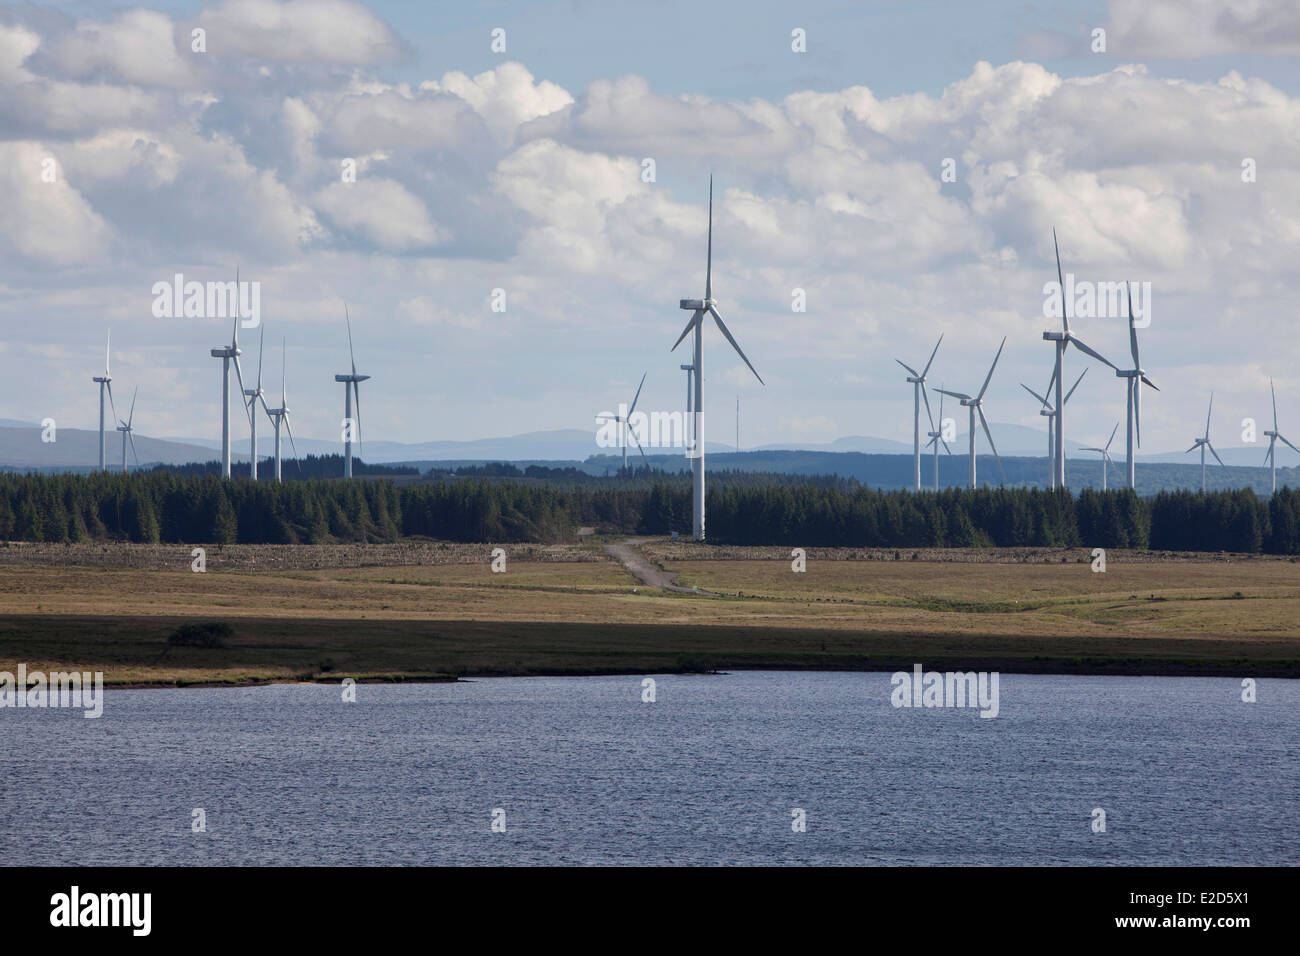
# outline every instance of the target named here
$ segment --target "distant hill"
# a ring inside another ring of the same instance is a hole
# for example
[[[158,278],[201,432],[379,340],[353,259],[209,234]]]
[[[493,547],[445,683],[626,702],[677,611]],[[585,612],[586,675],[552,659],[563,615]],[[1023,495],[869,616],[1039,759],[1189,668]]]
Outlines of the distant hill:
[[[98,466],[99,431],[60,427],[55,433],[55,442],[47,443],[42,441],[43,430],[38,426],[0,426],[0,466],[21,469],[90,469]],[[219,456],[218,448],[206,448],[199,445],[153,438],[137,433],[134,437],[136,452],[142,467],[157,463],[180,464],[195,461],[205,461]],[[120,468],[122,457],[121,433],[114,430],[106,434],[106,459],[111,468]],[[132,469],[137,465],[128,445],[128,460]],[[235,460],[247,460],[248,455],[235,453]]]

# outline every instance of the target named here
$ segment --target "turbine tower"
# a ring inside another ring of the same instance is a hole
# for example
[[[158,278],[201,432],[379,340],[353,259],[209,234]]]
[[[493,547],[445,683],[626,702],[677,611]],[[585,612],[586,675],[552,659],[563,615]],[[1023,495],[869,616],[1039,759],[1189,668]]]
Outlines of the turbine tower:
[[[282,479],[281,437],[280,432],[282,423],[288,435],[296,457],[296,443],[293,438],[289,421],[290,410],[287,405],[285,382],[285,347],[282,340],[282,394],[280,406],[275,409],[267,408],[263,397],[263,405],[274,429],[274,466],[275,480],[279,483]]]
[[[334,376],[335,381],[345,383],[345,433],[344,478],[352,478],[352,438],[355,431],[358,447],[361,443],[360,432],[360,412],[359,383],[369,379],[370,375],[361,375],[357,374],[350,327],[350,317],[345,303],[345,319],[347,323],[351,368],[351,374],[338,374]],[[356,398],[357,413],[355,423],[352,414],[352,406],[354,393]]]
[[[230,346],[210,349],[210,356],[223,359],[222,390],[222,476],[228,479],[231,475],[231,441],[229,411],[229,386],[228,375],[231,362],[233,359],[241,394],[245,390],[238,356],[242,353],[238,346],[237,335],[240,318],[238,308],[236,308]]]
[[[1134,441],[1136,429],[1137,447],[1140,447],[1140,427],[1141,383],[1160,391],[1147,377],[1141,366],[1138,344],[1131,299],[1131,285],[1126,282],[1126,288],[1128,295],[1129,331],[1133,368],[1126,370],[1115,369],[1115,374],[1119,377],[1126,379],[1127,403],[1127,480],[1129,489],[1135,489],[1135,472]]]
[[[100,385],[99,394],[99,467],[101,471],[107,470],[106,455],[105,424],[105,390],[107,390],[113,419],[116,418],[115,407],[112,403],[111,380],[109,369],[109,356],[111,344],[111,330],[109,330],[106,342],[106,351],[105,370],[103,376],[95,376],[92,380]]]
[[[132,454],[136,460],[138,470],[139,468],[139,461],[134,442],[132,431],[133,413],[138,387],[134,391],[129,414],[126,421],[119,420],[120,424],[115,429],[122,433],[122,468],[124,475],[128,470],[126,453],[128,437],[130,441]]]
[[[257,422],[256,405],[259,399],[266,410],[262,387],[262,364],[265,328],[263,325],[259,340],[259,359],[257,383],[255,389],[244,389],[242,394],[245,396],[249,414],[251,455],[250,460],[250,480],[256,481],[258,476]]]
[[[1108,450],[1113,440],[1118,428],[1118,423],[1116,423],[1111,435],[1104,447],[1099,448],[1095,447],[1088,447],[1079,449],[1082,451],[1091,451],[1100,453],[1102,457],[1103,472],[1102,481],[1102,491],[1107,491],[1107,464],[1113,464],[1113,461],[1109,455]]]
[[[1053,229],[1053,235],[1062,305],[1062,331],[1044,331],[1042,339],[1055,342],[1055,369],[1054,374],[1056,393],[1055,475],[1056,487],[1065,488],[1064,464],[1063,391],[1063,358],[1067,347],[1072,344],[1079,350],[1116,370],[1116,366],[1097,352],[1089,347],[1070,331],[1068,323],[1068,310],[1056,234]]]
[[[680,369],[686,372],[686,419],[683,425],[683,435],[689,455],[689,451],[692,446],[692,435],[691,431],[693,423],[692,414],[692,375],[694,366],[689,364],[681,364]]]
[[[702,380],[702,332],[704,315],[711,315],[719,329],[733,348],[763,385],[762,380],[731,334],[715,308],[717,301],[712,298],[711,278],[712,190],[712,180],[710,176],[708,236],[705,295],[703,299],[681,299],[678,308],[694,313],[671,350],[675,350],[690,332],[694,331],[694,349],[693,360],[695,395],[693,419],[694,430],[693,485],[693,538],[698,541],[705,541],[705,464],[704,459],[705,437],[703,423]]]
[[[1207,447],[1222,467],[1226,467],[1213,447],[1209,436],[1213,399],[1213,393],[1211,393],[1207,414],[1206,429],[1204,437],[1196,438],[1193,445],[1184,453],[1189,453],[1200,447],[1202,479],[1201,492],[1206,493],[1206,467],[1205,452]]]
[[[1275,444],[1279,439],[1294,450],[1299,451],[1296,446],[1283,436],[1278,429],[1278,424],[1275,392],[1272,380],[1270,378],[1270,390],[1272,395],[1273,409],[1273,430],[1264,432],[1270,439],[1269,447],[1266,456],[1265,465],[1271,465],[1271,489],[1274,494],[1277,490],[1276,479],[1276,465]]]
[[[939,429],[934,431],[934,422],[931,416],[931,430],[927,434],[931,440],[927,443],[927,447],[934,446],[934,488],[936,492],[940,490],[939,473],[939,443],[942,443],[944,449],[947,454],[953,454],[947,442],[942,438],[943,417],[942,413],[943,407],[943,395],[941,393]]]
[[[645,454],[630,425],[630,418],[634,411],[646,377],[648,373],[644,373],[626,416],[614,415],[601,415],[596,418],[610,420],[620,423],[620,442],[623,457],[622,470],[625,476],[628,468],[627,459],[627,439],[630,435],[632,441],[635,442],[644,459],[646,459]]]
[[[933,420],[925,390],[926,377],[943,337],[942,333],[924,368],[920,373],[900,360],[896,360],[909,374],[905,381],[914,385],[914,489],[920,492],[921,484],[921,475],[920,456],[921,452],[919,416],[921,402],[924,401],[932,428]]]
[[[1048,438],[1049,490],[1055,489],[1056,463],[1054,437],[1054,425],[1056,417],[1056,410],[1046,396],[1038,394],[1021,382],[1022,387],[1040,402],[1043,407],[1038,413],[1048,419]],[[1077,388],[1086,373],[1086,367],[1069,391],[1064,395],[1063,402],[1068,404],[1069,399]],[[1053,390],[1055,375],[1055,370],[1046,391],[1049,396]]]
[[[1005,477],[994,442],[982,409],[983,397],[1006,341],[1004,337],[987,375],[983,385],[975,397],[962,393],[939,389],[942,394],[948,395],[959,399],[962,406],[968,407],[970,420],[969,431],[969,482],[972,489],[976,488],[976,434],[975,425],[977,413],[1005,483]]]

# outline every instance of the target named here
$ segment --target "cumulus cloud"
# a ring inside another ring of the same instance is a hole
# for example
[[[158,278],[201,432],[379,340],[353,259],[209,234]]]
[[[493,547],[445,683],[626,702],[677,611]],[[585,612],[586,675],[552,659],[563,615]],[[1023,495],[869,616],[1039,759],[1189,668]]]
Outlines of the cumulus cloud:
[[[367,66],[391,60],[402,54],[402,45],[393,30],[364,6],[351,0],[226,0],[200,12],[194,23],[207,31],[208,52],[217,55],[235,53],[279,63],[307,63],[343,66]]]
[[[1300,5],[1293,0],[1110,0],[1113,52],[1123,57],[1194,57],[1231,54],[1257,54],[1294,56],[1300,54]]]
[[[0,239],[31,263],[47,266],[78,266],[100,258],[105,254],[111,235],[110,227],[77,190],[68,184],[53,155],[38,142],[0,142],[0,194],[6,196],[5,213],[0,219]],[[47,170],[53,171],[52,181],[47,181],[41,175]]]
[[[393,180],[364,178],[354,183],[337,182],[316,194],[315,204],[342,232],[358,234],[386,251],[399,252],[431,246],[447,238],[446,234],[431,221],[427,210],[418,198]]]

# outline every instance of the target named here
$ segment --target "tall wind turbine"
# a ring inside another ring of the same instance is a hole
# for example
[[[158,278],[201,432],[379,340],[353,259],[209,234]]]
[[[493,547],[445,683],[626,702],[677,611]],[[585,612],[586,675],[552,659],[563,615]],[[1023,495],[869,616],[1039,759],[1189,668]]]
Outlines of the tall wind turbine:
[[[1118,423],[1116,423],[1111,435],[1104,447],[1099,448],[1095,447],[1088,447],[1079,449],[1082,451],[1091,451],[1100,453],[1102,457],[1103,471],[1102,490],[1107,491],[1107,465],[1113,463],[1108,451],[1116,433],[1118,428]]]
[[[762,380],[731,334],[715,308],[717,301],[712,298],[711,281],[712,187],[712,179],[710,176],[709,204],[708,247],[706,265],[706,286],[704,299],[681,299],[678,308],[694,313],[671,350],[675,350],[690,332],[694,332],[693,374],[695,378],[694,427],[693,490],[693,538],[698,541],[705,541],[705,467],[704,458],[705,436],[703,424],[702,383],[702,332],[704,315],[711,315],[723,335],[762,384]]]
[[[1209,437],[1210,427],[1210,418],[1212,411],[1213,393],[1211,393],[1207,414],[1206,429],[1204,437],[1196,438],[1193,445],[1184,453],[1189,453],[1200,447],[1202,478],[1202,494],[1206,491],[1206,467],[1205,452],[1207,447],[1222,467],[1226,467],[1213,447]]]
[[[942,436],[943,418],[943,394],[941,394],[940,405],[940,416],[938,430],[934,430],[933,418],[931,417],[931,430],[927,434],[930,439],[926,447],[934,446],[934,488],[936,492],[940,490],[939,473],[939,443],[942,443],[944,449],[947,454],[952,455],[951,449]]]
[[[1006,341],[1004,337],[983,384],[976,396],[940,389],[942,393],[959,399],[962,406],[969,407],[969,482],[972,489],[976,488],[976,434],[975,425],[977,413],[1005,483],[1005,477],[994,442],[982,409],[983,397]]]
[[[1136,329],[1131,300],[1131,284],[1127,283],[1130,343],[1133,368],[1125,370],[1116,369],[1114,374],[1126,380],[1127,402],[1127,480],[1129,489],[1135,489],[1135,475],[1134,440],[1136,427],[1137,447],[1140,447],[1140,425],[1141,383],[1160,391],[1148,378],[1141,366]]]
[[[257,421],[257,410],[256,405],[260,400],[264,411],[266,406],[262,388],[262,364],[265,326],[263,325],[259,340],[259,359],[257,383],[255,389],[244,389],[242,394],[245,396],[249,414],[251,454],[250,461],[250,480],[256,481],[258,476]]]
[[[359,383],[369,379],[370,375],[361,375],[357,374],[350,327],[350,317],[345,303],[345,319],[347,323],[351,368],[351,374],[338,374],[334,376],[336,382],[345,383],[345,437],[344,478],[352,478],[352,438],[355,431],[359,447],[361,442],[360,431],[360,412]],[[357,415],[354,423],[352,413],[352,406],[354,393],[356,398]]]
[[[622,467],[623,473],[627,475],[627,446],[629,437],[636,444],[644,460],[648,460],[630,425],[630,420],[640,395],[647,373],[643,373],[642,379],[635,394],[626,416],[614,415],[602,415],[596,417],[620,423],[620,443],[622,447],[623,462]]]
[[[120,424],[115,429],[122,433],[122,468],[124,475],[128,470],[126,453],[128,437],[130,441],[132,454],[136,460],[138,470],[139,468],[139,461],[134,442],[132,431],[133,413],[138,387],[134,391],[129,414],[126,421],[119,420]]]
[[[1266,456],[1265,465],[1271,465],[1271,491],[1276,494],[1276,465],[1275,444],[1279,439],[1294,450],[1299,451],[1296,446],[1283,436],[1278,429],[1278,424],[1275,392],[1272,380],[1270,378],[1270,390],[1272,395],[1273,409],[1273,430],[1264,432],[1270,439],[1269,447]]]
[[[222,392],[222,473],[224,478],[231,478],[231,441],[229,411],[229,386],[228,375],[231,362],[233,360],[239,384],[240,393],[243,394],[244,388],[239,358],[242,353],[238,346],[237,335],[240,319],[238,307],[236,308],[230,346],[210,349],[210,356],[223,359]]]
[[[115,408],[112,404],[111,377],[109,370],[109,359],[111,344],[111,329],[106,341],[106,349],[105,370],[103,376],[95,376],[92,380],[100,385],[99,394],[99,467],[101,471],[107,470],[106,457],[105,424],[105,390],[107,390],[113,419],[116,418]]]
[[[1038,413],[1048,419],[1048,438],[1049,490],[1055,488],[1056,470],[1056,462],[1054,436],[1054,426],[1056,418],[1056,410],[1047,397],[1036,392],[1021,383],[1022,387],[1040,402],[1043,406]],[[1067,403],[1088,370],[1085,368],[1069,391],[1064,396],[1063,403]],[[1055,370],[1046,391],[1049,396],[1052,391],[1055,380]]]
[[[287,405],[285,378],[285,347],[282,340],[282,394],[280,406],[274,410],[266,407],[264,398],[262,399],[264,408],[273,425],[274,431],[274,458],[275,480],[279,483],[282,479],[281,437],[280,432],[282,424],[288,435],[296,457],[296,443],[293,438],[289,421],[290,410]]]
[[[933,421],[925,391],[926,376],[943,338],[942,333],[924,368],[920,373],[900,360],[895,361],[909,373],[906,382],[914,384],[914,486],[916,491],[920,491],[921,485],[920,448],[920,434],[919,413],[922,400],[924,400],[927,412],[933,428]]]
[[[1099,353],[1089,347],[1070,331],[1068,323],[1068,308],[1056,234],[1053,229],[1054,244],[1062,304],[1062,332],[1045,331],[1042,339],[1055,342],[1056,351],[1054,376],[1056,385],[1056,424],[1055,449],[1056,487],[1065,488],[1064,462],[1063,394],[1063,359],[1067,346],[1072,344],[1079,350],[1118,371],[1117,367]]]

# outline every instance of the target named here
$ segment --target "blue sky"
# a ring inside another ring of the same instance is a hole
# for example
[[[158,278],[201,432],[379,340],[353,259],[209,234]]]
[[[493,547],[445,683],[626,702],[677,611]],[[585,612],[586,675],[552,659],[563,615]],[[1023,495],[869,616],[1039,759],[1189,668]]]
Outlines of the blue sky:
[[[347,365],[341,303],[350,306],[366,391],[367,437],[403,441],[473,438],[591,424],[648,374],[643,403],[668,410],[681,405],[678,297],[702,295],[705,196],[710,172],[717,178],[715,289],[728,323],[768,383],[760,387],[714,331],[706,337],[706,380],[713,408],[745,400],[746,444],[820,442],[855,433],[909,440],[911,397],[892,360],[921,361],[941,331],[946,337],[931,380],[966,389],[1006,334],[1009,344],[990,392],[989,418],[1039,427],[1041,420],[1019,384],[1047,385],[1042,284],[1052,278],[1051,227],[1059,228],[1065,267],[1092,281],[1147,280],[1156,288],[1154,322],[1143,334],[1144,362],[1163,391],[1143,405],[1153,453],[1184,448],[1201,428],[1209,387],[1229,446],[1243,416],[1266,417],[1268,375],[1277,378],[1283,416],[1300,413],[1300,379],[1293,341],[1300,233],[1300,19],[1295,2],[1174,0],[1029,3],[381,3],[224,0],[214,3],[0,5],[0,190],[14,201],[0,228],[0,417],[90,425],[95,410],[90,379],[111,326],[115,376],[141,387],[138,428],[150,435],[211,435],[219,424],[217,366],[206,354],[228,334],[221,322],[152,317],[149,289],[178,271],[201,281],[227,279],[236,267],[262,282],[268,343],[286,342],[296,433],[332,436],[343,404],[331,377]],[[1123,411],[1123,390],[1107,369],[1086,380],[1070,438],[1102,442]],[[1089,343],[1122,365],[1128,351],[1123,320],[1079,319]],[[187,45],[195,24],[208,30],[209,52],[196,57]],[[46,157],[61,171],[53,188],[36,175]],[[344,159],[360,163],[357,184],[339,182]],[[1090,52],[1091,30],[1107,29],[1107,53]],[[493,288],[508,290],[507,313],[489,310]],[[790,51],[793,28],[807,30],[807,53]],[[506,53],[490,50],[492,28],[506,29]],[[791,312],[792,290],[806,290],[808,312]],[[645,158],[656,160],[655,182],[639,178]],[[1256,181],[1241,181],[1244,158],[1258,165]],[[957,182],[942,181],[944,159],[954,159]]]

